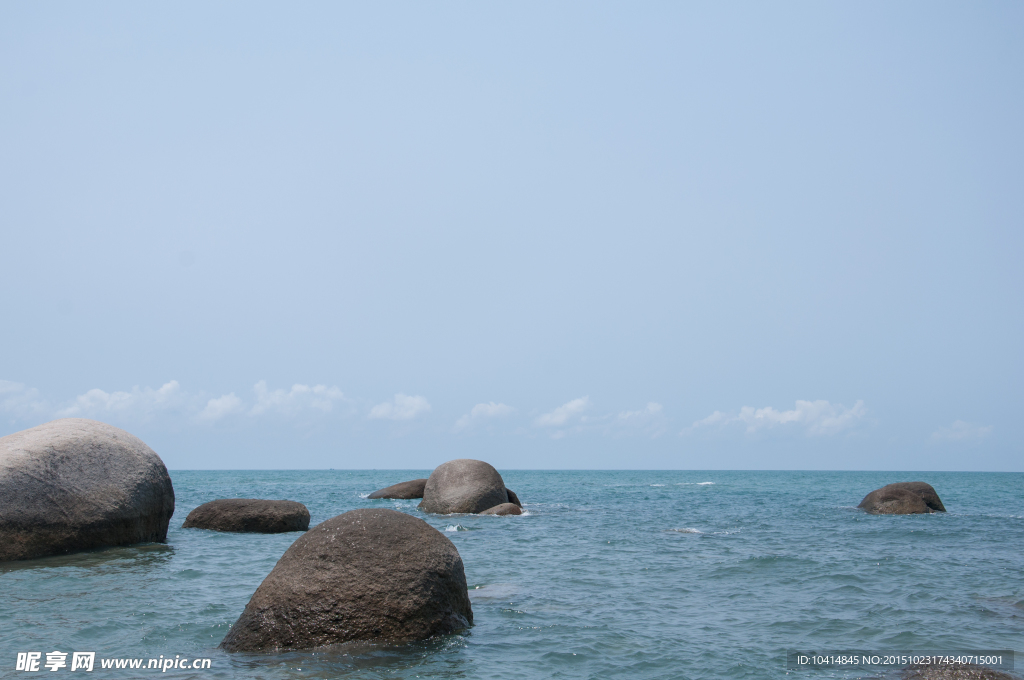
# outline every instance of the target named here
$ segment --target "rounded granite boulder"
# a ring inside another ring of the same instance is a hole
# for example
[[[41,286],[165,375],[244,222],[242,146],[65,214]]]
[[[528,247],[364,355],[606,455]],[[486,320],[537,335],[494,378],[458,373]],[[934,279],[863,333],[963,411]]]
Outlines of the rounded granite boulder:
[[[425,512],[439,514],[466,513],[479,513],[489,508],[510,502],[502,478],[495,468],[485,462],[471,459],[456,459],[440,465],[432,472],[425,485],[423,499],[419,506]]]
[[[220,646],[229,652],[307,649],[351,641],[411,641],[454,632],[472,624],[473,618],[463,563],[458,551],[448,538],[420,519],[389,509],[360,509],[344,513],[313,527],[289,547],[269,575],[265,578]]]
[[[477,514],[484,515],[520,515],[523,513],[521,507],[511,502],[498,505],[483,511]]]
[[[174,494],[171,480],[160,457],[138,438],[118,428],[96,421],[78,418],[57,420],[0,438],[0,561],[19,560],[77,552],[101,547],[165,541],[169,522],[174,510]]]
[[[197,528],[228,532],[277,533],[308,530],[310,515],[307,508],[302,503],[286,500],[240,499],[218,499],[201,505],[190,512],[181,528]]]
[[[858,507],[871,514],[927,514],[937,512],[945,512],[945,508],[932,486],[923,482],[905,482],[891,484],[871,492],[862,500]]]
[[[919,482],[907,482],[891,484],[883,488],[899,488],[908,490],[918,495],[933,512],[947,512],[935,489],[929,483]]]
[[[428,479],[418,479],[404,482],[403,482],[375,491],[368,496],[368,499],[416,499],[423,498],[424,494],[424,488]]]

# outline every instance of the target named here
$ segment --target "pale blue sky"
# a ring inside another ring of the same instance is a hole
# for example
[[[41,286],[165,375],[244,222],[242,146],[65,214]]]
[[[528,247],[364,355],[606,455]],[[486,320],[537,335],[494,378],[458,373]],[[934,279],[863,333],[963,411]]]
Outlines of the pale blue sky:
[[[575,468],[1024,470],[1024,317],[1024,5],[1018,2],[678,3],[6,3],[0,6],[0,435],[67,414],[98,418],[140,435],[174,468],[428,468],[454,457],[481,457],[503,468]]]

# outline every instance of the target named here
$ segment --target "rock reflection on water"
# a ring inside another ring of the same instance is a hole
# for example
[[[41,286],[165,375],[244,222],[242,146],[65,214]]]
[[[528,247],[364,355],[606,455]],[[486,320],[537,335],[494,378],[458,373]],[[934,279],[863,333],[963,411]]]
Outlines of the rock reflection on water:
[[[93,570],[102,569],[125,570],[142,570],[164,566],[174,555],[174,546],[162,543],[147,543],[127,546],[107,547],[65,555],[59,555],[9,562],[0,562],[0,574],[26,570],[71,568]]]
[[[244,673],[244,677],[261,678],[321,677],[332,678],[356,677],[363,678],[382,678],[409,677],[411,671],[420,670],[423,677],[437,677],[441,668],[445,678],[466,678],[466,660],[461,654],[466,647],[468,633],[442,636],[425,641],[397,644],[354,642],[319,648],[315,650],[272,653],[239,653],[228,655],[231,666]]]

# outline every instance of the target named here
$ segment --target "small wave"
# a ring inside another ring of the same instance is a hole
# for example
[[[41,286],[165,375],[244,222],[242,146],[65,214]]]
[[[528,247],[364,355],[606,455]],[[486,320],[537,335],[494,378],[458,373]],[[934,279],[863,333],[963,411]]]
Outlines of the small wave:
[[[699,485],[704,486],[707,485],[714,485],[715,483],[716,482],[708,481],[706,482],[701,482],[696,484]]]
[[[676,483],[676,485],[695,485],[702,486],[713,485],[716,483],[711,481],[705,482],[698,482],[700,483],[686,482]]]
[[[365,499],[369,497],[370,493],[361,493],[357,495],[362,499]]]
[[[444,531],[447,532],[468,531],[468,529],[460,524],[451,525],[450,524],[446,526]]]
[[[478,585],[469,587],[469,594],[472,600],[492,600],[494,599],[507,600],[513,599],[520,594],[520,586],[510,583],[497,583],[495,584]]]
[[[667,486],[664,484],[650,484],[651,487],[662,487]]]
[[[673,532],[691,534],[702,534],[705,533],[695,528],[675,528],[668,531]]]

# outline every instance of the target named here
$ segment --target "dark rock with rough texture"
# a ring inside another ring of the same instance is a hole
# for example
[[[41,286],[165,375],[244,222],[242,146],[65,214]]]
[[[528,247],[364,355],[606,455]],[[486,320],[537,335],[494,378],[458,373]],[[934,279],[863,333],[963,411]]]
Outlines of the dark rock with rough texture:
[[[477,514],[484,515],[521,515],[522,511],[520,507],[513,503],[505,503],[492,507]]]
[[[358,509],[339,515],[312,528],[292,544],[257,590],[220,645],[229,652],[305,649],[358,640],[397,641],[419,640],[469,627],[473,620],[463,563],[457,550],[448,538],[420,519],[389,509]]]
[[[918,514],[927,514],[933,512],[920,496],[908,490],[896,488],[892,489],[884,488],[872,492],[857,506],[872,514],[886,514],[895,515]]]
[[[160,457],[138,438],[118,428],[96,421],[75,418],[57,420],[0,438],[0,561],[19,560],[77,552],[101,547],[165,541],[170,518],[174,510],[174,494],[170,478]]]
[[[286,500],[238,499],[218,499],[201,505],[190,512],[181,528],[208,529],[227,532],[277,533],[296,531],[306,531],[309,525],[310,515],[307,508],[301,503]]]
[[[372,493],[367,497],[370,499],[412,499],[423,498],[424,494],[424,488],[428,479],[418,479],[396,484],[379,490]]]
[[[506,488],[506,492],[510,503],[513,503],[521,508],[522,505],[517,495],[511,490]]]
[[[871,514],[925,514],[946,511],[934,489],[925,482],[908,482],[891,484],[871,492],[864,498],[858,506]]]
[[[900,680],[1018,680],[1015,676],[983,666],[971,664],[964,664],[946,665],[935,663],[937,664],[918,664],[910,665],[904,668]]]
[[[918,495],[933,512],[947,512],[936,491],[931,485],[924,482],[904,482],[887,485],[889,487],[906,489]]]
[[[502,479],[498,471],[486,462],[470,459],[456,459],[445,463],[435,469],[430,476],[425,486],[423,500],[418,507],[426,512],[440,514],[465,513],[475,514],[492,507],[510,502]]]

